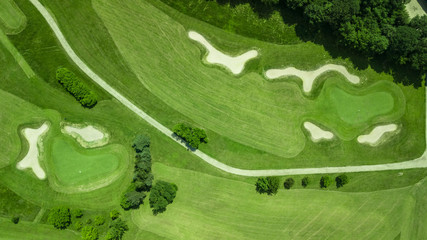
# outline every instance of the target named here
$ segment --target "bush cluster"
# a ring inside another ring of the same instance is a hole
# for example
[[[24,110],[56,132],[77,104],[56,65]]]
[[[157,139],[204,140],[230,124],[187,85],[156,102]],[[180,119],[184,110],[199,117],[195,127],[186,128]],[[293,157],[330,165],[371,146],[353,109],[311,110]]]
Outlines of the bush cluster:
[[[71,223],[71,216],[70,209],[67,207],[57,207],[52,209],[51,209],[49,214],[48,221],[51,224],[56,228],[59,229],[64,229],[68,227]]]
[[[284,183],[284,187],[285,189],[289,189],[293,186],[295,182],[293,178],[287,178]]]
[[[202,129],[196,128],[194,128],[183,123],[182,123],[175,125],[173,128],[173,132],[178,136],[185,140],[191,147],[197,149],[201,143],[208,143],[208,140],[206,132]]]
[[[120,218],[116,218],[118,219],[113,220],[109,226],[109,229],[107,233],[106,238],[108,240],[118,240],[122,239],[123,236],[126,231],[129,230],[129,229],[125,221],[124,221]]]
[[[97,95],[72,72],[66,68],[59,68],[56,73],[56,78],[61,85],[71,94],[72,94],[77,101],[79,101],[82,106],[87,108],[91,108],[96,105],[97,101]]]
[[[99,234],[98,229],[92,226],[84,226],[81,231],[82,239],[85,240],[97,240],[99,236]]]
[[[132,185],[129,188],[122,196],[121,204],[122,208],[126,210],[138,208],[143,202],[146,196],[146,192],[150,191],[152,186],[152,182],[154,178],[151,172],[151,161],[150,144],[150,140],[148,136],[142,135],[138,135],[135,139],[132,146],[134,149],[136,154],[135,159],[135,163],[133,181]]]
[[[261,194],[263,193],[267,193],[268,195],[272,195],[277,193],[280,184],[280,180],[279,177],[259,177],[256,182],[255,187],[256,185],[256,191]]]
[[[166,182],[164,181],[157,181],[153,187],[150,194],[149,201],[154,215],[156,215],[165,211],[167,206],[167,205],[172,203],[176,195],[176,190],[177,192],[178,188],[175,184]]]

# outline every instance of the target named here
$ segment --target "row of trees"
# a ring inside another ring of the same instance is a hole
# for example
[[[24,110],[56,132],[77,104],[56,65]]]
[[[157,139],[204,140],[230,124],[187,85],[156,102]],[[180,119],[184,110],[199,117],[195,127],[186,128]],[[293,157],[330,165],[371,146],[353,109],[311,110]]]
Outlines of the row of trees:
[[[205,130],[197,128],[194,128],[186,124],[182,123],[178,124],[173,127],[173,132],[178,136],[185,140],[192,148],[197,149],[201,143],[208,143],[208,139]]]
[[[122,208],[126,210],[133,209],[137,209],[143,202],[146,196],[146,192],[149,192],[152,186],[152,183],[154,178],[151,172],[151,164],[150,141],[149,137],[141,134],[136,137],[132,145],[133,148],[136,154],[135,157],[135,161],[133,181],[131,185],[128,189],[122,196],[121,204]]]
[[[66,68],[59,68],[56,72],[56,78],[61,85],[70,93],[74,96],[77,101],[79,101],[82,106],[87,108],[91,108],[95,106],[97,102],[97,95],[72,72]]]
[[[261,194],[266,193],[270,195],[276,194],[279,188],[280,184],[280,177],[259,177],[255,184],[257,192]],[[349,178],[345,174],[341,174],[335,178],[336,187],[338,188],[342,187],[349,182]],[[319,182],[321,188],[327,188],[333,183],[333,179],[328,176],[322,176]],[[291,189],[294,185],[296,181],[292,178],[288,178],[284,181],[283,185],[285,189]],[[309,177],[305,177],[301,179],[301,184],[304,188],[308,186],[310,182]]]

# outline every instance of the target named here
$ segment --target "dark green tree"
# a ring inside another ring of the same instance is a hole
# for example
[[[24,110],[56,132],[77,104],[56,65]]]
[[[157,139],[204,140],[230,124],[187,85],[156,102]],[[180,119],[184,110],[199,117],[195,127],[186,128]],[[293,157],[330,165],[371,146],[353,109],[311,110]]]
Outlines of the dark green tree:
[[[398,26],[390,41],[390,47],[389,52],[390,56],[394,59],[400,64],[406,64],[410,60],[411,56],[417,49],[419,45],[421,36],[421,32],[416,29],[406,26]]]
[[[256,188],[256,191],[261,194],[263,193],[267,193],[269,186],[267,178],[263,177],[259,177],[256,182],[255,184]]]
[[[342,187],[349,182],[349,180],[347,176],[348,175],[343,174],[338,176],[335,179],[336,183],[336,187],[338,188]]]
[[[14,224],[18,224],[20,220],[20,217],[18,216],[13,216],[11,220]]]
[[[289,189],[293,186],[295,181],[294,180],[293,178],[287,178],[284,183],[284,187],[285,189]]]
[[[120,240],[122,239],[125,232],[129,230],[128,226],[127,225],[122,219],[118,218],[116,220],[112,221],[109,227],[106,237],[107,240]]]
[[[327,188],[332,183],[332,179],[328,176],[322,176],[320,180],[320,187],[323,188]]]
[[[51,209],[49,213],[48,222],[58,229],[64,229],[68,227],[71,223],[71,218],[70,209],[66,207],[57,207],[52,209]]]
[[[150,138],[147,136],[142,134],[138,134],[135,138],[133,142],[133,143],[132,147],[134,148],[136,152],[141,152],[145,149],[148,149],[150,146]]]
[[[301,184],[304,188],[307,187],[310,182],[309,178],[308,177],[304,177],[301,181]]]
[[[93,227],[94,226],[84,226],[81,231],[82,239],[85,240],[97,240],[99,236],[98,229]]]
[[[167,206],[168,205],[172,203],[176,195],[176,193],[178,189],[176,185],[172,183],[170,183],[163,181],[157,181],[151,190],[150,196],[149,198],[150,206],[152,209],[154,215],[156,215],[165,211]]]
[[[261,2],[267,5],[273,5],[279,3],[279,0],[261,0]]]
[[[257,180],[256,184],[255,182],[256,190],[257,192],[263,194],[261,193],[266,193],[269,195],[271,195],[276,194],[280,185],[280,179],[277,177],[259,177]]]

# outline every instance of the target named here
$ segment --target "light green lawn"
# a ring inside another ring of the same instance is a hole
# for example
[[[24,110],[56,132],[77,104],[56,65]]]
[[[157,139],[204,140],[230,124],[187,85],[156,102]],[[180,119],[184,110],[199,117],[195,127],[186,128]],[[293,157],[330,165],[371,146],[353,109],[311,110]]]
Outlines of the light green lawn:
[[[15,4],[14,0],[4,0],[0,1],[0,28],[7,32],[8,33],[16,33],[20,31],[25,27],[27,19],[20,9]]]
[[[156,178],[176,183],[178,187],[177,196],[173,203],[168,206],[165,213],[153,216],[147,204],[141,209],[132,213],[132,220],[140,228],[171,239],[328,239],[393,239],[400,234],[404,240],[411,231],[410,226],[415,202],[410,193],[411,188],[406,188],[368,193],[345,193],[323,190],[280,190],[276,196],[259,195],[255,192],[254,185],[215,177],[191,171],[168,167],[161,164],[155,164],[153,167]]]
[[[66,186],[85,185],[100,179],[107,178],[119,168],[121,161],[128,158],[126,151],[122,145],[110,145],[105,147],[88,150],[83,148],[75,143],[73,144],[71,139],[66,139],[63,137],[56,137],[53,142],[50,148],[50,160],[52,165],[50,169],[58,179],[60,183]]]
[[[313,100],[328,82],[340,83],[346,80],[340,75],[332,72],[321,75],[316,83],[316,90],[310,98],[302,97],[298,81],[276,82],[265,81],[261,76],[265,69],[289,66],[311,70],[328,63],[342,64],[348,67],[350,72],[358,74],[363,80],[362,89],[381,80],[392,81],[392,77],[384,73],[377,73],[371,68],[359,71],[353,71],[350,60],[334,59],[320,46],[310,43],[287,46],[274,45],[227,33],[209,25],[183,15],[155,0],[148,1],[156,7],[144,12],[147,4],[133,1],[100,3],[94,2],[97,11],[94,11],[90,2],[82,1],[68,3],[45,0],[43,2],[55,16],[61,28],[74,50],[91,68],[110,84],[160,122],[170,128],[178,122],[185,121],[206,129],[210,140],[209,144],[199,146],[203,151],[225,163],[240,168],[254,169],[352,165],[393,162],[418,157],[425,149],[423,130],[425,125],[421,120],[424,116],[424,89],[399,86],[404,93],[407,103],[406,113],[401,118],[406,130],[400,132],[400,139],[408,140],[399,151],[392,151],[399,142],[390,141],[373,151],[368,147],[357,144],[353,141],[336,141],[333,146],[313,145],[302,132],[302,121],[309,116],[303,116],[294,122],[292,129],[288,133],[283,130],[305,111],[304,107]],[[201,61],[203,49],[186,37],[182,27],[203,33],[219,48],[232,53],[237,53],[255,46],[261,50],[261,57],[249,63],[247,68],[250,73],[238,78],[233,77],[222,69],[203,65]],[[132,48],[147,48],[147,51],[134,51],[135,59],[142,58],[131,64],[145,73],[142,78],[140,71],[136,76],[115,45],[110,35],[111,31],[120,33],[123,37],[140,45]],[[41,56],[33,47],[25,46],[25,39],[32,39],[34,35],[26,31],[18,38],[13,38],[13,42],[17,44],[34,59],[44,56],[44,58],[29,64],[36,66],[38,74],[46,75],[49,70],[43,62],[50,62],[50,57],[40,50]],[[290,159],[273,154],[249,144],[236,141],[236,137],[244,137],[250,141],[258,142],[262,147],[274,149],[282,152],[296,152],[303,147],[299,155]],[[353,136],[364,131],[378,120],[346,130],[336,119],[327,122],[339,127]],[[171,36],[171,42],[165,42],[164,36],[170,36],[169,30],[161,32],[144,30],[164,27],[169,24],[177,28],[170,31],[179,31],[180,37]],[[100,10],[99,5],[105,5],[107,12],[99,15],[109,15],[123,22],[121,26],[109,19],[101,20],[97,14]],[[176,68],[175,51],[180,53],[178,60],[194,62],[196,67],[183,71],[188,65]],[[204,83],[205,88],[196,90],[209,93],[188,99],[196,93],[188,94],[188,89]],[[177,43],[165,62],[160,56],[168,53],[158,53],[164,45],[170,48]],[[18,0],[20,6],[35,22],[39,22],[38,18],[25,7],[24,1]],[[156,89],[164,90],[170,94],[146,89],[141,81],[152,83]],[[149,24],[140,27],[147,18],[152,19],[158,17],[161,24]],[[164,88],[175,87],[178,81],[185,83],[191,80],[190,84],[183,85],[175,92]],[[194,54],[191,59],[178,47],[181,43]],[[225,113],[239,113],[242,121],[235,124],[239,119],[234,119]],[[125,7],[137,17],[125,22],[120,15],[131,18]],[[187,74],[195,76],[196,71],[202,71],[202,76],[178,78]],[[125,33],[122,29],[134,21],[138,21]],[[107,30],[103,24],[111,21],[112,29]],[[314,119],[322,122],[321,115],[315,114]],[[171,76],[179,80],[165,83],[165,79],[170,80]],[[230,90],[233,94],[226,93],[228,88],[238,89],[240,92]],[[44,33],[42,42],[51,42]],[[208,77],[209,81],[204,82],[206,74],[214,72]],[[386,121],[396,120],[396,115],[391,119],[386,115]],[[166,66],[165,71],[159,69],[157,65]],[[269,124],[280,127],[273,131]],[[173,20],[160,11],[155,8],[166,12]],[[76,25],[84,25],[84,28],[75,28]],[[210,104],[212,99],[216,99],[216,104]],[[245,132],[242,136],[234,132]],[[305,142],[305,146],[296,144]],[[293,116],[298,111],[298,117]]]
[[[0,239],[15,240],[24,240],[22,239],[31,240],[56,240],[60,239],[69,240],[81,240],[81,235],[75,231],[65,230],[56,230],[53,226],[44,224],[36,224],[29,222],[22,221],[17,224],[13,224],[10,219],[6,219],[0,218]]]

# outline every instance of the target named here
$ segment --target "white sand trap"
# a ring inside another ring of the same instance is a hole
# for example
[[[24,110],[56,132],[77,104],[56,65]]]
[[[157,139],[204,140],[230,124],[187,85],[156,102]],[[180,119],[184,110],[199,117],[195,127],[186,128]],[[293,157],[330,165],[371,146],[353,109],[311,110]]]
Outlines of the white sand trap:
[[[331,71],[335,71],[341,73],[345,77],[346,77],[348,81],[354,84],[360,83],[360,77],[350,74],[344,66],[332,64],[327,64],[313,71],[305,71],[299,70],[293,67],[289,67],[284,69],[273,69],[267,70],[265,74],[268,79],[274,79],[286,76],[296,76],[302,79],[303,83],[303,90],[307,93],[311,92],[313,84],[316,78],[320,75],[326,72]]]
[[[28,140],[29,146],[28,152],[24,158],[17,164],[17,168],[21,170],[28,169],[26,168],[31,168],[32,170],[39,179],[45,179],[46,175],[44,171],[41,167],[39,163],[39,159],[40,153],[42,146],[42,140],[41,142],[42,136],[49,130],[49,125],[45,122],[42,126],[36,129],[26,128],[22,130],[23,136]]]
[[[239,74],[242,72],[247,61],[258,56],[258,52],[255,50],[251,50],[245,53],[235,57],[232,57],[221,52],[211,45],[203,36],[198,33],[193,31],[189,31],[188,34],[189,38],[198,42],[206,48],[208,52],[206,59],[206,61],[212,64],[218,64],[226,67],[234,74]]]
[[[362,144],[367,144],[373,146],[377,146],[380,142],[381,137],[386,133],[396,131],[397,129],[397,125],[395,124],[387,124],[389,125],[378,126],[373,129],[369,134],[365,135],[360,135],[357,139],[358,142]]]
[[[322,129],[310,122],[304,122],[304,127],[310,132],[311,138],[313,142],[317,142],[323,140],[331,140],[334,136],[334,134],[332,132],[328,131],[326,131]]]
[[[76,139],[82,146],[86,148],[90,148],[102,146],[108,143],[109,138],[109,134],[105,133],[99,129],[94,127],[95,126],[89,125],[85,126],[85,127],[77,125],[64,125],[62,129],[62,132],[66,134],[70,135]]]

